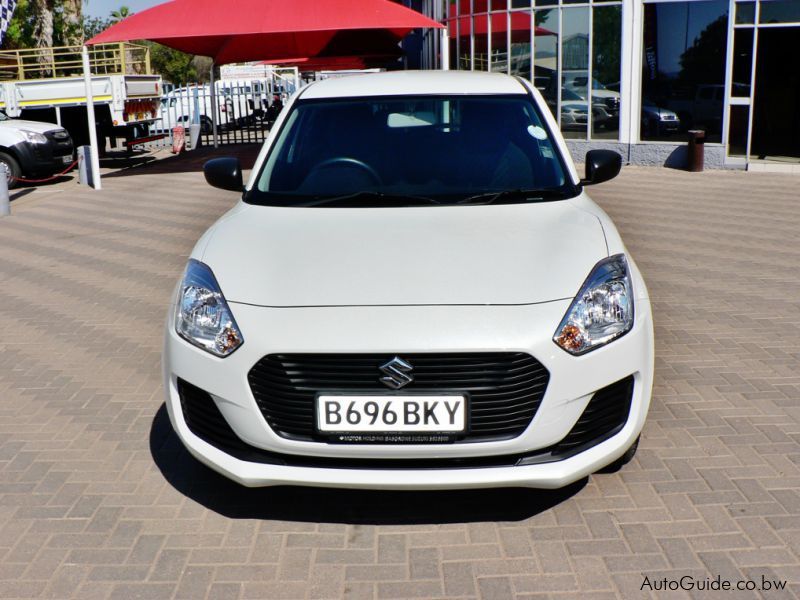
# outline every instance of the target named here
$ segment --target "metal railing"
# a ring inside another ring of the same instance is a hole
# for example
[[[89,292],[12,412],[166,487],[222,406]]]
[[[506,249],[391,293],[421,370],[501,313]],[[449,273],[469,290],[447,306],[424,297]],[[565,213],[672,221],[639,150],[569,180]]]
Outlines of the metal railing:
[[[32,48],[0,51],[0,80],[9,81],[31,80],[50,78],[62,78],[82,76],[81,46],[64,46],[56,47]],[[93,75],[116,75],[151,74],[150,55],[150,47],[128,43],[115,43],[113,44],[98,44],[89,48],[91,70]]]
[[[301,84],[296,68],[275,68],[267,76],[258,78],[216,81],[213,93],[210,84],[193,83],[172,87],[162,97],[155,121],[150,127],[150,133],[165,136],[162,140],[147,143],[145,147],[152,149],[172,146],[175,127],[183,127],[188,140],[191,124],[199,125],[200,143],[206,145],[213,144],[213,122],[216,115],[217,131],[217,140],[219,144],[263,143],[283,105]]]

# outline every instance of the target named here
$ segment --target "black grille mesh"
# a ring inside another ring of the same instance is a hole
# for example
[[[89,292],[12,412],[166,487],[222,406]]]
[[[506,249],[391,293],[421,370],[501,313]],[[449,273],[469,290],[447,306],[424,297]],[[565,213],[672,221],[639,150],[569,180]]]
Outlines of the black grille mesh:
[[[469,397],[469,433],[461,439],[467,441],[516,437],[525,430],[539,406],[549,379],[549,372],[536,359],[525,353],[461,353],[404,354],[400,357],[413,365],[414,382],[403,388],[404,393],[467,393]],[[294,439],[323,441],[327,439],[314,433],[314,402],[318,392],[384,393],[391,391],[378,381],[382,374],[379,367],[395,357],[390,354],[275,354],[266,356],[255,365],[248,374],[249,383],[259,408],[272,429],[281,436]]]
[[[630,376],[597,391],[593,396],[579,419],[565,438],[554,447],[553,452],[557,454],[564,454],[589,445],[594,445],[616,433],[627,422],[631,406],[634,383],[634,376]]]
[[[189,429],[200,438],[220,449],[228,452],[249,449],[248,445],[238,438],[227,423],[210,395],[205,391],[178,378],[177,384],[183,415]]]

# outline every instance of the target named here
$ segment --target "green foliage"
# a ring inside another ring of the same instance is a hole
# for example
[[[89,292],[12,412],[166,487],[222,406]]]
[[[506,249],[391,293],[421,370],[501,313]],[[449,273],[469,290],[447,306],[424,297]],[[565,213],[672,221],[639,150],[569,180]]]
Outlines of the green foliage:
[[[147,42],[151,49],[151,66],[154,72],[160,74],[165,81],[178,84],[196,81],[198,80],[198,71],[193,61],[193,56],[165,46],[155,43]]]

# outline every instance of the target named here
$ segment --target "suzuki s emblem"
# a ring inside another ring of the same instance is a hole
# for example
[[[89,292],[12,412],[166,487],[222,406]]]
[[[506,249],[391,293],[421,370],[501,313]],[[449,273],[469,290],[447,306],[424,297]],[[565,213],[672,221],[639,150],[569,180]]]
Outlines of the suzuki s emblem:
[[[383,384],[395,390],[403,387],[414,381],[413,376],[409,374],[413,369],[412,365],[399,357],[396,356],[392,359],[378,368],[386,375],[379,379]]]

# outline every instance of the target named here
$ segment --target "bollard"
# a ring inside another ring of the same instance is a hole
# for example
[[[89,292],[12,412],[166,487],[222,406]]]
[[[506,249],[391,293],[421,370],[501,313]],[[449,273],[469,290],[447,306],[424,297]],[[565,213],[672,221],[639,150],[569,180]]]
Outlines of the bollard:
[[[0,163],[0,217],[10,216],[10,201],[8,185],[8,176],[9,174],[7,165],[4,163]]]
[[[704,167],[704,154],[705,130],[688,130],[689,140],[687,154],[687,170],[691,172],[702,172]]]

